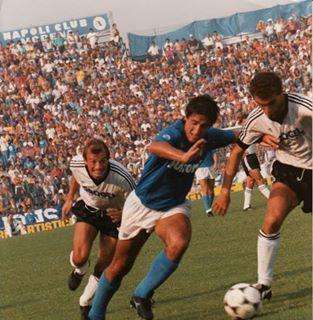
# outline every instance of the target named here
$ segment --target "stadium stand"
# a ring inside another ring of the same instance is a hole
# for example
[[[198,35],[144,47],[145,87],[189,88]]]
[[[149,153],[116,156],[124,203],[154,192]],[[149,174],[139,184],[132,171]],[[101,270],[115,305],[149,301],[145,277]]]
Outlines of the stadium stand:
[[[16,213],[25,213],[38,208],[60,206],[68,189],[67,175],[69,159],[79,151],[81,141],[95,135],[103,137],[110,147],[112,157],[123,163],[137,179],[145,159],[145,147],[151,137],[172,119],[181,118],[184,105],[189,98],[198,94],[209,93],[218,101],[221,111],[218,127],[235,126],[237,117],[256,107],[248,97],[247,84],[256,70],[269,69],[280,73],[285,81],[284,85],[287,90],[311,95],[311,59],[312,17],[262,22],[257,27],[262,34],[261,39],[251,39],[246,35],[242,41],[234,44],[225,44],[219,34],[211,34],[209,41],[202,43],[190,36],[189,40],[180,39],[160,49],[158,57],[142,62],[132,61],[120,37],[99,45],[96,38],[72,34],[65,38],[60,35],[52,40],[10,44],[0,48],[0,216]],[[225,152],[219,155],[219,171],[223,171]]]

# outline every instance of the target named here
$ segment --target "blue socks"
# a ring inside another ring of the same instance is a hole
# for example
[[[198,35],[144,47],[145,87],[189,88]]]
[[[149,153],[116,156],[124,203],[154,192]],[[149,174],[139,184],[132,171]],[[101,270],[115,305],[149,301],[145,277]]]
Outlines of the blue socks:
[[[168,279],[167,278],[175,271],[178,266],[179,262],[169,260],[166,255],[164,251],[163,250],[154,260],[151,266],[149,271],[144,279],[140,283],[137,287],[134,292],[134,296],[144,298],[149,298],[154,293],[152,292]]]
[[[204,195],[203,197],[202,195],[202,199],[204,206],[206,214],[207,213],[211,211],[211,208],[214,196],[212,195]]]
[[[103,320],[105,319],[106,309],[108,304],[110,300],[114,294],[118,289],[120,285],[121,281],[120,279],[112,281],[110,284],[103,274],[100,278],[97,290],[93,300],[92,307],[90,311],[88,316],[90,320]]]

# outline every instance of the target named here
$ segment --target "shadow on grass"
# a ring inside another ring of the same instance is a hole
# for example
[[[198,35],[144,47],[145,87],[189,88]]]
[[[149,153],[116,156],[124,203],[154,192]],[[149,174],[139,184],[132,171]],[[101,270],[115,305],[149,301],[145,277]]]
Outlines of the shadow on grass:
[[[231,283],[227,284],[200,292],[195,292],[191,294],[185,295],[180,295],[174,296],[170,298],[162,298],[158,299],[157,295],[155,296],[156,302],[156,307],[159,305],[165,305],[180,301],[186,301],[190,302],[192,299],[196,299],[200,297],[206,297],[210,300],[210,296],[220,292],[224,293],[235,283]],[[309,287],[288,293],[275,296],[271,302],[275,305],[277,304],[277,309],[276,307],[269,312],[260,314],[260,316],[265,316],[271,313],[275,314],[281,311],[281,301],[291,300],[308,297],[312,295],[312,288]],[[295,270],[283,272],[278,274],[277,278],[289,277],[308,272],[311,272],[311,268],[300,268]],[[197,319],[197,313],[194,309],[189,318],[189,314],[183,314],[180,320],[186,319]],[[112,314],[130,309],[127,301],[124,308],[115,309],[111,309],[108,313]],[[255,279],[248,279],[244,282],[250,283],[254,283]],[[174,319],[178,316],[166,318],[167,319]],[[297,308],[297,306],[293,306],[290,308]],[[220,311],[216,312],[220,314]],[[213,310],[213,315],[215,313]]]
[[[3,304],[5,305],[0,304],[0,310],[3,311],[10,308],[18,309],[19,307],[24,306],[28,304],[34,304],[34,302],[38,302],[38,303],[43,300],[37,300],[37,301],[33,299],[26,299],[24,300],[19,300],[15,302],[7,303],[9,304]]]
[[[286,277],[295,277],[293,276],[309,272],[310,274],[312,271],[312,267],[307,267],[305,268],[301,268],[293,270],[287,271],[280,273],[276,273],[278,274],[274,277],[277,279],[280,279]]]

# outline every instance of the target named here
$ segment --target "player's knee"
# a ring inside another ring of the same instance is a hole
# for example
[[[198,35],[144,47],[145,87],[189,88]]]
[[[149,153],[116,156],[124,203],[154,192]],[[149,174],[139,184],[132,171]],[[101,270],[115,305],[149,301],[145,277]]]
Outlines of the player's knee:
[[[79,249],[74,251],[73,252],[72,260],[75,265],[79,267],[80,266],[84,265],[88,260],[89,254],[88,250],[83,249]]]
[[[172,260],[179,260],[187,249],[189,245],[189,239],[181,238],[183,237],[177,237],[179,238],[175,238],[166,248],[166,253],[169,259]]]
[[[266,234],[271,234],[276,233],[280,230],[282,222],[282,220],[278,214],[275,214],[273,211],[273,214],[267,215],[264,221],[264,223],[262,229]]]

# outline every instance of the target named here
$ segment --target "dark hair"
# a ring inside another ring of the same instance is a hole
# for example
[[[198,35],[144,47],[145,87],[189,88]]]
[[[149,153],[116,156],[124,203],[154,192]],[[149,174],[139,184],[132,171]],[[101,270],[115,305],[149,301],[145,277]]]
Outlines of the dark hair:
[[[199,114],[203,115],[207,117],[211,125],[213,125],[216,121],[219,114],[219,108],[217,104],[213,99],[213,98],[208,95],[202,95],[191,99],[188,103],[186,107],[185,114],[187,118],[193,114]]]
[[[260,72],[255,75],[250,84],[249,90],[252,96],[254,97],[258,97],[262,99],[268,99],[276,95],[278,95],[282,93],[282,81],[279,75],[273,72]]]
[[[89,139],[86,144],[83,151],[83,156],[86,161],[87,155],[87,153],[90,152],[93,154],[96,154],[105,153],[106,157],[108,158],[110,157],[110,153],[108,148],[106,144],[105,144],[103,140],[95,138],[91,138],[93,139]]]

